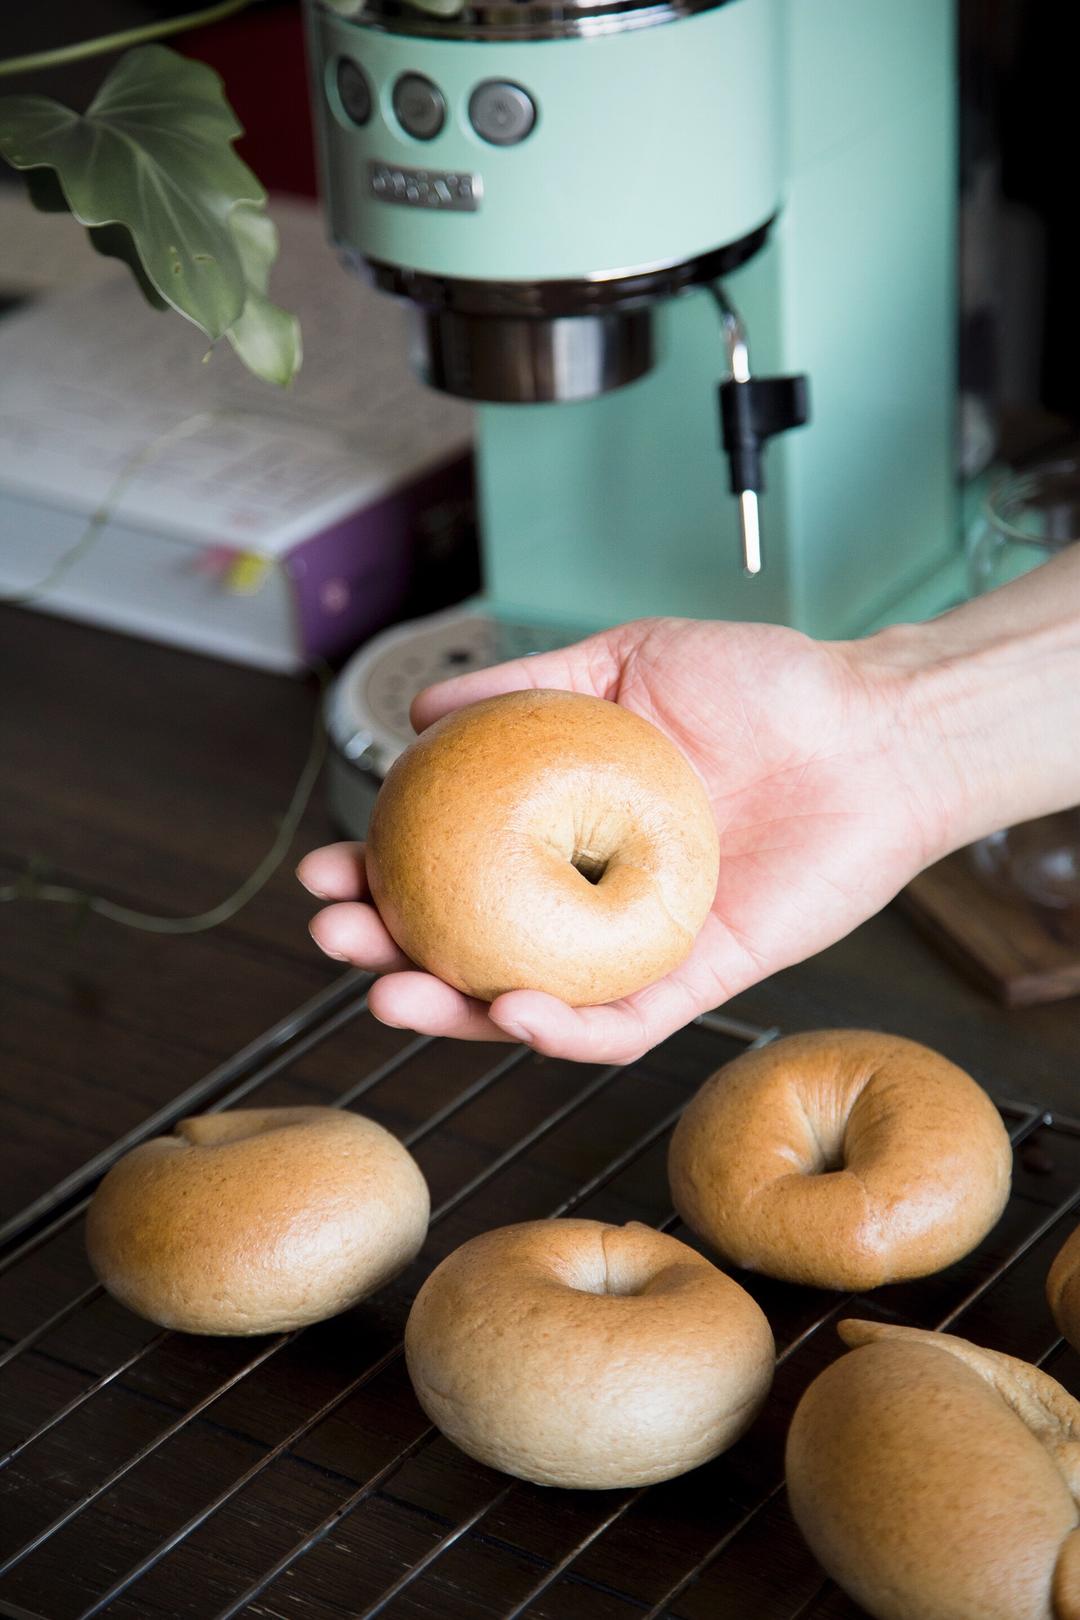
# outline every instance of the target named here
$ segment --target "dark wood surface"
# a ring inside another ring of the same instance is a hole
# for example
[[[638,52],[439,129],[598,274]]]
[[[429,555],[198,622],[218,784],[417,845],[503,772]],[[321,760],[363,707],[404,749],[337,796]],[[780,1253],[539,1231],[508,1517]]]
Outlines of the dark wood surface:
[[[61,882],[152,912],[183,915],[210,907],[237,887],[272,841],[308,749],[316,692],[302,684],[27,612],[0,608],[0,881],[12,881],[33,861]],[[305,927],[314,906],[293,878],[291,858],[261,894],[231,922],[208,934],[174,937],[137,933],[64,907],[16,902],[0,907],[4,1084],[0,1107],[0,1217],[11,1213],[332,980],[339,969],[316,952]],[[294,855],[331,834],[318,789]]]
[[[1011,1260],[1006,1274],[966,1308],[955,1330],[1027,1357],[1052,1352],[1054,1373],[1080,1389],[1080,1361],[1058,1350],[1041,1291],[1045,1270],[1074,1217],[1060,1212],[1080,1186],[1080,1142],[1046,1130],[1021,1155],[1011,1209],[977,1253],[938,1278],[853,1302],[747,1278],[785,1348],[825,1315],[826,1321],[782,1366],[763,1418],[727,1458],[634,1501],[625,1493],[550,1493],[507,1483],[431,1437],[243,1613],[306,1620],[355,1615],[474,1514],[482,1516],[388,1606],[386,1614],[469,1620],[506,1614],[591,1535],[567,1578],[552,1580],[527,1611],[554,1620],[640,1616],[729,1533],[732,1541],[670,1609],[674,1616],[852,1616],[857,1611],[828,1589],[791,1523],[779,1485],[783,1432],[800,1390],[839,1349],[828,1313],[885,1313],[930,1327]],[[426,1429],[394,1349],[417,1282],[448,1249],[484,1227],[548,1213],[664,1119],[737,1044],[690,1030],[589,1100],[575,1102],[597,1071],[528,1058],[414,1147],[438,1204],[477,1184],[435,1224],[420,1262],[374,1301],[276,1351],[0,1582],[0,1610],[68,1620],[386,1353],[388,1366],[284,1452],[107,1611],[130,1616],[216,1616]],[[0,610],[1,761],[0,868],[6,881],[36,859],[61,880],[152,910],[193,912],[233,889],[269,842],[306,750],[315,692],[286,681],[30,614]],[[312,904],[293,881],[292,861],[235,921],[207,936],[153,938],[39,904],[0,905],[4,1079],[0,1101],[0,1213],[10,1215],[336,977],[305,933]],[[35,1535],[272,1342],[167,1338],[100,1298],[0,1372],[0,1448],[17,1444],[93,1381],[150,1344],[130,1368],[0,1471],[0,1558]],[[997,1094],[1079,1112],[1080,1002],[1008,1012],[967,984],[891,909],[831,950],[744,995],[730,1011],[752,1022],[791,1029],[862,1022],[924,1039],[969,1067]],[[473,1086],[497,1056],[489,1049],[438,1043],[404,1063],[361,1106],[404,1136]],[[90,1284],[78,1221],[0,1277],[0,1351]],[[330,1100],[410,1042],[364,1015],[259,1090],[262,1103]],[[662,1140],[580,1207],[597,1218],[663,1220],[668,1213]],[[572,1112],[503,1170],[497,1156],[563,1105]],[[333,833],[320,802],[314,803],[294,853]]]
[[[316,694],[310,686],[27,612],[0,608],[0,880],[9,881],[37,861],[59,880],[149,910],[181,914],[208,907],[236,887],[271,841],[306,752]],[[61,907],[18,903],[0,906],[0,1025],[5,1081],[0,1099],[0,1218],[32,1198],[331,980],[339,970],[319,956],[306,933],[313,904],[295,881],[291,857],[265,891],[231,922],[210,934],[176,938],[138,934]],[[790,1029],[853,1023],[888,1028],[935,1045],[1007,1094],[1080,1113],[1080,1000],[1025,1010],[1003,1010],[944,961],[892,907],[830,950],[746,993],[730,1008],[737,1016]],[[317,790],[294,855],[335,834]]]

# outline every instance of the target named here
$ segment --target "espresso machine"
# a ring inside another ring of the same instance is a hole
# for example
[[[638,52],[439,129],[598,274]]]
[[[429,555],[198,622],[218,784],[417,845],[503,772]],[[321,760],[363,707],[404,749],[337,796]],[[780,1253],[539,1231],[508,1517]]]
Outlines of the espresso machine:
[[[953,4],[944,0],[470,0],[445,14],[448,0],[368,0],[355,12],[309,0],[306,20],[329,234],[348,263],[410,309],[411,365],[433,387],[475,401],[484,596],[462,609],[388,631],[362,650],[337,680],[328,704],[338,818],[360,832],[379,779],[411,736],[407,703],[418,688],[445,674],[564,643],[602,626],[652,614],[776,621],[831,639],[938,610],[962,592],[954,445],[956,141]]]

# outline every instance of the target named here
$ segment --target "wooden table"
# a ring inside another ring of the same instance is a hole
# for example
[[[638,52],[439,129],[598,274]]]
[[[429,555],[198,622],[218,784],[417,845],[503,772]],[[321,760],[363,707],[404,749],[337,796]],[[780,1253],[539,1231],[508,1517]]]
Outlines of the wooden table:
[[[106,1300],[93,1301],[4,1371],[4,1349],[89,1285],[76,1224],[0,1280],[0,1445],[13,1445],[130,1354],[138,1363],[29,1450],[15,1496],[0,1499],[25,1539],[140,1446],[155,1444],[166,1417],[183,1431],[68,1530],[54,1558],[28,1562],[0,1590],[0,1613],[68,1620],[160,1536],[240,1469],[346,1386],[364,1357],[393,1346],[422,1271],[472,1230],[560,1207],[644,1134],[659,1145],[577,1209],[604,1219],[664,1218],[661,1122],[708,1066],[739,1047],[690,1030],[621,1080],[617,1115],[574,1102],[594,1079],[577,1066],[523,1059],[509,1086],[491,1086],[485,1076],[501,1052],[440,1043],[409,1057],[409,1037],[364,1018],[340,1031],[271,1086],[265,1101],[328,1100],[385,1062],[404,1080],[374,1095],[373,1113],[406,1135],[454,1096],[475,1096],[449,1130],[415,1148],[438,1200],[472,1179],[480,1193],[451,1211],[417,1267],[384,1294],[270,1361],[256,1397],[251,1376],[194,1422],[182,1415],[266,1341],[165,1340]],[[29,613],[0,609],[1,882],[43,862],[55,879],[144,909],[181,914],[206,908],[234,889],[269,844],[307,750],[316,692],[303,685]],[[732,1456],[649,1497],[651,1518],[622,1494],[535,1492],[467,1464],[442,1440],[426,1448],[243,1613],[311,1620],[354,1614],[437,1545],[438,1561],[385,1612],[452,1620],[501,1615],[530,1591],[529,1615],[594,1620],[647,1612],[618,1586],[662,1595],[671,1572],[715,1544],[716,1524],[738,1523],[740,1500],[757,1500],[743,1564],[713,1564],[669,1612],[704,1616],[722,1593],[741,1620],[793,1613],[776,1594],[809,1593],[805,1616],[855,1614],[821,1579],[775,1492],[783,1427],[806,1377],[838,1351],[834,1334],[819,1332],[779,1374],[774,1405]],[[342,975],[313,948],[305,927],[314,905],[294,881],[291,859],[253,903],[218,931],[187,937],[141,935],[54,905],[0,905],[3,1083],[0,1089],[0,1221],[18,1211]],[[841,944],[747,993],[724,1012],[757,1026],[875,1025],[930,1042],[973,1070],[996,1095],[1079,1113],[1080,1002],[1007,1013],[970,988],[890,909]],[[110,1615],[209,1617],[341,1504],[423,1427],[398,1363],[345,1405],[180,1550],[109,1608]],[[1080,1182],[1080,1142],[1056,1138],[1020,1165],[1012,1214],[978,1254],[921,1291],[884,1290],[852,1307],[934,1325],[947,1304],[996,1278],[996,1315],[978,1306],[957,1329],[1030,1356],[1054,1341],[1040,1291],[1049,1255],[1072,1221],[1069,1201]],[[783,1346],[840,1308],[810,1291],[754,1284]],[[543,1132],[514,1175],[490,1178],[509,1131]],[[310,806],[294,854],[334,835],[320,799]],[[1080,1364],[1049,1350],[1056,1374],[1080,1388]],[[1046,1221],[1048,1230],[1015,1265],[1017,1245]],[[1034,1116],[1015,1115],[1016,1128],[1041,1141]],[[474,1533],[454,1530],[490,1498]],[[564,1579],[559,1561],[593,1537]],[[557,1130],[544,1124],[552,1108],[568,1110]]]

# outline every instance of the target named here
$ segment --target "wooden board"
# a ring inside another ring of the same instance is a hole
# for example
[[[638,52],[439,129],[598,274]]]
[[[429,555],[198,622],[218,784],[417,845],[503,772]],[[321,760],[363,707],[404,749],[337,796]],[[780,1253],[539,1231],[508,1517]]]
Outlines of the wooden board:
[[[961,850],[923,872],[900,894],[900,903],[928,937],[966,972],[1007,1006],[1029,1006],[1080,995],[1080,919],[1069,913],[1060,913],[990,890],[971,869],[966,852]]]

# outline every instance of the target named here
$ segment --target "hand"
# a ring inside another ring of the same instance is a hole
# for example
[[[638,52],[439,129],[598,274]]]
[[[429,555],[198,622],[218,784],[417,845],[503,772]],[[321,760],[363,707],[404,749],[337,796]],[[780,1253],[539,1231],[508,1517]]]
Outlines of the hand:
[[[903,668],[867,653],[877,642],[824,644],[776,626],[653,619],[629,624],[562,650],[458,677],[421,693],[412,708],[418,731],[462,704],[524,687],[562,687],[614,700],[652,721],[679,745],[706,783],[720,836],[720,877],[713,908],[689,958],[670,976],[614,1004],[574,1009],[539,991],[511,990],[488,1007],[414,967],[396,946],[367,896],[362,845],[338,844],[310,853],[297,870],[302,883],[329,904],[311,923],[312,936],[325,952],[381,975],[369,994],[372,1013],[390,1025],[469,1039],[519,1040],[548,1055],[601,1063],[630,1061],[707,1009],[835,941],[879,909],[923,866],[945,851],[946,767],[925,735],[914,733]]]

